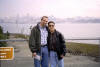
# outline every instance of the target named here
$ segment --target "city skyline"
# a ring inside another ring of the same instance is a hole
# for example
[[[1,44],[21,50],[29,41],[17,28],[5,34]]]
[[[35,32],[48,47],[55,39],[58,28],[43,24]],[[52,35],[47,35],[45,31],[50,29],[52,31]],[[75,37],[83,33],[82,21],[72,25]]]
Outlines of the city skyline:
[[[78,16],[83,17],[100,17],[100,10],[99,5],[100,7],[100,1],[98,0],[41,0],[43,1],[39,0],[0,0],[0,17],[12,17],[17,15],[24,16],[27,14],[31,15],[32,16],[40,16],[38,17],[45,15],[50,16],[54,16],[60,18],[76,17]]]

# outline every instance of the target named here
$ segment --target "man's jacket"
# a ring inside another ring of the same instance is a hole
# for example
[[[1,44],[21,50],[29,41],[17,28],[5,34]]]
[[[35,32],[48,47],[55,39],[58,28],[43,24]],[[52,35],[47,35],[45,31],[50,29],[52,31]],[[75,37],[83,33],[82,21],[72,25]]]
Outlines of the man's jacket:
[[[40,51],[41,45],[41,33],[39,28],[39,24],[38,24],[34,27],[33,28],[31,31],[31,33],[29,39],[29,47],[32,53]],[[46,28],[48,31],[47,27]]]

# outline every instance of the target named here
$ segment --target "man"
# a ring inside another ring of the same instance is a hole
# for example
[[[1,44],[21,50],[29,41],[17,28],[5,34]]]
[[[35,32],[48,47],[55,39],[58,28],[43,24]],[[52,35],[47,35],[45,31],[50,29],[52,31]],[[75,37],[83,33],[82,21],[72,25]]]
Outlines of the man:
[[[39,66],[44,67],[48,67],[48,53],[47,40],[48,33],[48,29],[46,25],[48,21],[48,17],[47,16],[43,16],[41,19],[41,22],[39,23],[34,27],[33,28],[31,31],[31,34],[29,40],[29,47],[32,53],[33,58],[34,57],[41,56],[41,60],[39,60],[35,58],[34,59],[34,66],[37,67],[41,67]]]
[[[58,67],[64,67],[64,62],[63,57],[64,57],[66,52],[66,48],[65,41],[61,33],[56,30],[54,26],[55,26],[55,23],[53,21],[49,21],[51,22],[48,22],[49,31],[48,36],[48,47],[50,54],[50,66],[53,67],[57,67],[58,64]]]

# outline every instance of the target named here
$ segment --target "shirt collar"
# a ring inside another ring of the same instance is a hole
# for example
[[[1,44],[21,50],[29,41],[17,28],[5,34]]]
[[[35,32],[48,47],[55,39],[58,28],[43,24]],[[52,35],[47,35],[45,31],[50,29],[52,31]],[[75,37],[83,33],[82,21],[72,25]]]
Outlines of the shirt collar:
[[[39,22],[39,28],[42,29],[46,28],[46,26],[42,27]]]

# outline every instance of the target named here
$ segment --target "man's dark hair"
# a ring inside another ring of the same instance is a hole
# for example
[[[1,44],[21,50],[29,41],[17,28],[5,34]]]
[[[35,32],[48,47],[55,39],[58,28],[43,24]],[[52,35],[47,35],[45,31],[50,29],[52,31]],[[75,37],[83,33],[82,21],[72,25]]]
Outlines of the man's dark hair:
[[[43,18],[49,18],[46,16],[44,16],[40,19],[43,20]]]
[[[54,21],[50,21],[49,20],[48,25],[51,23],[53,23],[55,26],[55,22]]]

